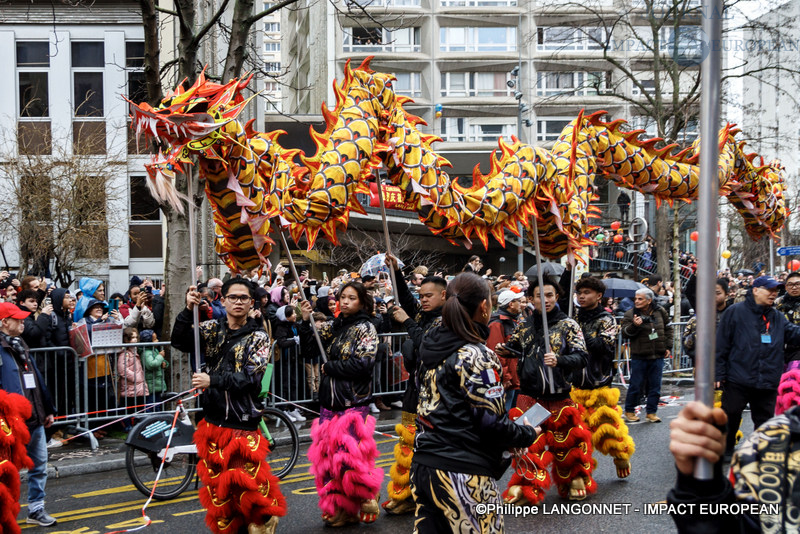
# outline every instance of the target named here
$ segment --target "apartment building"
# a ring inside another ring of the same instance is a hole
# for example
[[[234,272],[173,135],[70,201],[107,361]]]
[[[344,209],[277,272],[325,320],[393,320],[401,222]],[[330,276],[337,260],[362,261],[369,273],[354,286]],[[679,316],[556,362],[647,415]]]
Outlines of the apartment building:
[[[137,2],[96,1],[90,10],[63,4],[39,1],[26,4],[6,5],[0,12],[0,48],[6,52],[0,55],[0,67],[6,74],[0,81],[0,143],[3,163],[25,158],[34,165],[45,165],[52,161],[68,162],[75,166],[71,172],[87,174],[74,181],[85,194],[80,197],[87,209],[93,208],[94,217],[104,217],[107,224],[98,224],[107,235],[96,236],[93,247],[84,251],[86,257],[77,262],[76,276],[96,275],[110,283],[112,290],[125,290],[131,274],[159,279],[163,274],[163,234],[161,214],[145,187],[146,174],[143,165],[151,156],[138,153],[128,123],[128,105],[120,96],[125,93],[133,99],[144,99],[143,52],[144,39],[140,9]],[[19,211],[22,227],[36,225],[48,228],[57,227],[56,214],[31,206],[7,206]],[[19,267],[27,243],[16,235],[3,235],[5,258],[10,268]],[[14,177],[31,190],[52,185],[50,181],[23,177]],[[57,235],[41,235],[41,239],[60,239]],[[97,223],[97,219],[83,221],[83,226]],[[11,184],[7,182],[0,185],[8,191]],[[4,181],[13,178],[6,173]]]

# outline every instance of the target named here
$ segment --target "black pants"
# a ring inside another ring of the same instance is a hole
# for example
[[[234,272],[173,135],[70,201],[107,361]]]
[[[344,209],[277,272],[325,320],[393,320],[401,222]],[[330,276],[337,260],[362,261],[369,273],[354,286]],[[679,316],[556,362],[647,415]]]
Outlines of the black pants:
[[[728,417],[726,444],[726,454],[732,453],[735,446],[735,437],[739,428],[744,408],[749,404],[754,427],[757,428],[773,416],[777,397],[777,389],[759,389],[728,382],[723,385],[722,408]]]

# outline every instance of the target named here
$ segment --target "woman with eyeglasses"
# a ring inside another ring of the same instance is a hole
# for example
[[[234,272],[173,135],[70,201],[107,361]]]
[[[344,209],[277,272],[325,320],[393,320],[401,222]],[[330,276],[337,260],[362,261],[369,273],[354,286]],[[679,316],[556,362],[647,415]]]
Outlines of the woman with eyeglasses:
[[[372,381],[378,342],[377,331],[371,320],[374,303],[363,284],[349,281],[339,292],[340,316],[322,324],[319,332],[324,344],[328,361],[321,366],[321,378],[319,393],[321,417],[313,422],[311,433],[312,443],[308,453],[319,497],[323,520],[328,526],[337,527],[359,522],[372,523],[377,519],[380,509],[377,501],[384,474],[382,468],[374,467],[378,452],[373,435],[376,420],[369,415],[369,405],[372,401]],[[310,302],[304,301],[301,306],[303,321],[300,326],[300,338],[313,335],[310,321],[313,310]]]

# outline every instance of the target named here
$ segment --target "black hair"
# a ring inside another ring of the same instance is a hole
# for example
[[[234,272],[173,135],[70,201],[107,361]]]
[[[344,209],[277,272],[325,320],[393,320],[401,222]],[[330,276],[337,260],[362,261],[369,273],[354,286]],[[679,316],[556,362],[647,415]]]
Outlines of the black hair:
[[[16,303],[19,304],[30,298],[36,299],[38,302],[38,294],[36,290],[30,289],[25,289],[18,292],[16,296]]]
[[[730,288],[730,282],[728,278],[722,278],[716,279],[716,285],[720,286],[726,294],[729,292]],[[793,273],[791,274],[795,274],[800,277],[800,273]]]
[[[369,315],[372,315],[374,310],[374,301],[371,295],[369,295],[366,288],[361,282],[352,281],[345,284],[338,293],[339,297],[347,287],[353,288],[356,291],[362,310]]]
[[[429,275],[423,279],[421,285],[425,285],[426,284],[431,283],[437,286],[441,287],[441,289],[446,289],[448,284],[446,280],[440,276],[433,275]]]
[[[371,281],[376,279],[376,276],[372,275],[365,275],[361,277],[362,283],[365,282]]]
[[[543,285],[549,285],[553,287],[556,294],[556,298],[559,299],[563,296],[563,291],[558,282],[552,275],[543,275]],[[532,298],[534,296],[534,292],[535,288],[539,287],[539,280],[537,275],[530,284],[527,291],[527,295]]]
[[[647,277],[642,280],[642,284],[643,283],[649,286],[653,286],[663,281],[662,277],[659,275],[655,274]]]
[[[447,286],[447,298],[442,310],[442,321],[446,328],[465,341],[472,343],[484,343],[485,339],[481,335],[475,325],[472,318],[481,303],[490,298],[491,292],[489,285],[484,279],[474,273],[466,272],[457,275]]]
[[[800,271],[795,271],[790,273],[789,273],[786,278],[787,281],[790,278],[796,277],[800,277]]]
[[[288,305],[285,307],[284,314],[286,319],[288,319],[291,317],[295,314],[295,310],[294,306]]]
[[[120,299],[118,300],[123,301],[125,300],[124,296],[120,293],[119,292],[115,292],[110,296],[108,300],[111,301],[111,300]]]
[[[586,288],[599,293],[604,294],[606,289],[605,284],[598,278],[591,276],[582,278],[576,283],[575,288],[576,292],[582,289]]]
[[[223,297],[227,296],[230,287],[234,285],[241,285],[246,287],[249,295],[251,299],[255,299],[255,289],[253,284],[249,280],[242,278],[231,278],[223,284],[221,290],[221,294]]]

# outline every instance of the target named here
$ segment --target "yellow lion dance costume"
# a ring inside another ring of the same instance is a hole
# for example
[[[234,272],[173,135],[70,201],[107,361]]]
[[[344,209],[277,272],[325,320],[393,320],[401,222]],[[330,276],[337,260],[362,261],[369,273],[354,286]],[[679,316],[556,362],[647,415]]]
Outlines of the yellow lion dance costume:
[[[571,392],[571,398],[577,403],[584,407],[583,418],[592,433],[592,443],[595,449],[606,455],[613,457],[618,478],[625,478],[629,476],[631,471],[630,459],[635,450],[635,445],[622,418],[622,409],[618,404],[620,392],[614,388],[605,386],[596,389],[586,390],[573,388]],[[596,465],[596,460],[592,460]]]
[[[403,411],[402,416],[402,422],[396,425],[395,429],[400,437],[394,448],[394,454],[395,462],[390,469],[390,476],[391,480],[388,485],[388,500],[382,504],[383,508],[392,515],[398,515],[415,510],[415,504],[411,495],[410,480],[410,469],[413,457],[414,445],[414,438],[416,433],[415,414]]]

